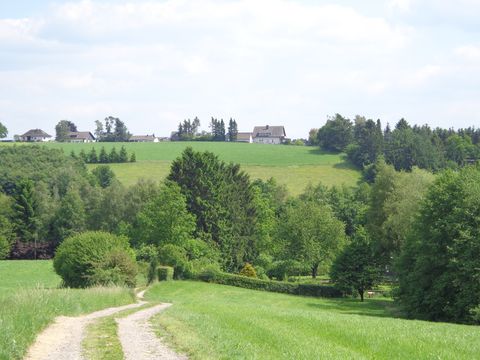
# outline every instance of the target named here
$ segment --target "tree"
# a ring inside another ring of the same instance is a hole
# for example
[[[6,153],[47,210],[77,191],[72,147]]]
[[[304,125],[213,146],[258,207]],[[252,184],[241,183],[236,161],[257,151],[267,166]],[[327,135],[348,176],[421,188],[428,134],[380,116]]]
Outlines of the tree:
[[[101,140],[104,136],[104,128],[102,122],[98,120],[96,120],[95,123],[96,129],[94,133],[96,138],[99,140]]]
[[[12,222],[13,216],[14,218],[14,213],[12,208],[14,203],[12,198],[7,196],[0,192],[0,260],[6,259],[10,253],[11,248],[15,237],[14,226]]]
[[[1,123],[0,124],[0,138],[4,138],[8,135],[8,131],[6,127],[6,126]]]
[[[335,260],[332,265],[330,276],[335,285],[347,293],[352,293],[352,290],[357,291],[362,302],[364,301],[364,292],[377,284],[381,279],[381,268],[377,262],[377,259],[370,245],[367,234],[363,228],[359,228],[356,232],[354,239],[349,243]]]
[[[457,172],[447,170],[435,180],[421,206],[420,213],[415,222],[413,232],[408,238],[401,255],[397,268],[399,279],[398,298],[407,315],[414,318],[437,321],[450,321],[468,323],[480,323],[480,319],[478,315],[480,300],[479,262],[480,253],[480,169],[476,167],[467,167]]]
[[[119,153],[118,158],[118,162],[123,163],[127,163],[129,159],[128,158],[128,154],[126,148],[123,146],[122,146]]]
[[[119,161],[119,157],[115,147],[112,147],[110,152],[108,156],[108,162],[111,163],[118,163]]]
[[[69,189],[65,196],[61,199],[60,206],[55,215],[53,222],[53,228],[52,233],[54,241],[57,245],[65,239],[86,230],[86,215],[83,202],[77,190],[73,189]]]
[[[96,128],[95,135],[99,141],[110,142],[125,142],[129,140],[131,136],[124,122],[119,119],[115,117],[110,116],[104,119],[104,126],[100,121],[96,120]]]
[[[75,124],[73,122],[66,120],[61,120],[56,126],[55,128],[56,132],[56,136],[55,140],[59,142],[63,142],[69,139],[69,133],[72,132],[77,132],[77,128]]]
[[[348,145],[346,151],[350,160],[358,166],[362,168],[367,165],[374,163],[377,159],[377,158],[383,154],[383,136],[380,119],[376,123],[372,120],[367,120],[363,117],[357,115],[355,118],[354,133],[354,141],[352,144]]]
[[[342,248],[345,241],[345,231],[344,224],[335,218],[331,209],[327,206],[310,201],[303,201],[299,200],[290,204],[280,218],[278,230],[278,236],[280,240],[286,244],[286,258],[300,261],[311,269],[312,278],[316,278],[318,271],[320,265],[328,265]]]
[[[88,162],[91,163],[97,163],[98,161],[98,159],[96,151],[94,147],[93,146],[88,157]]]
[[[237,140],[238,131],[238,127],[236,121],[231,118],[230,118],[229,122],[228,131],[228,141],[233,142]]]
[[[28,242],[36,240],[38,228],[37,213],[37,202],[34,193],[34,188],[33,181],[29,180],[23,180],[18,185],[16,193],[14,197],[15,201],[14,207],[15,215],[15,224],[16,232],[22,241]]]
[[[149,201],[137,216],[137,229],[133,231],[136,243],[145,244],[152,244],[161,247],[167,244],[172,244],[180,246],[184,246],[188,240],[192,238],[195,227],[195,217],[188,212],[185,196],[181,193],[180,188],[176,183],[167,183],[156,196]]]
[[[106,151],[105,147],[102,146],[101,151],[100,149],[99,159],[99,163],[104,164],[109,163],[110,161],[109,157]]]
[[[102,188],[106,188],[110,186],[115,180],[115,174],[108,165],[100,165],[93,169],[92,173],[95,177],[98,183]]]
[[[224,269],[230,271],[238,271],[245,262],[252,262],[256,250],[252,243],[255,239],[256,213],[253,200],[254,195],[248,175],[241,171],[239,165],[233,164],[227,164],[219,160],[217,156],[209,152],[195,152],[189,146],[172,164],[168,180],[176,182],[180,187],[187,200],[187,205],[189,212],[195,215],[197,224],[195,234],[198,238],[210,240],[217,245],[222,254]]]
[[[353,138],[353,127],[351,121],[348,119],[343,117],[339,114],[335,114],[335,116],[328,119],[326,123],[323,127],[319,129],[318,134],[318,142],[320,145],[320,147],[326,150],[331,151],[341,152],[345,150],[347,146],[352,142]]]

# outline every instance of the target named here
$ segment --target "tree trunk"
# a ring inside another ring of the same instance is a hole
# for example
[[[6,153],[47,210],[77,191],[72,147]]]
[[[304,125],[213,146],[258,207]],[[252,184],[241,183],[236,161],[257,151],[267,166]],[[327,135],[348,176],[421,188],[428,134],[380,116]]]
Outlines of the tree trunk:
[[[362,303],[364,300],[364,290],[362,289],[358,289],[358,290],[361,300]]]
[[[312,278],[315,279],[316,279],[318,271],[319,264],[316,264],[312,266]]]

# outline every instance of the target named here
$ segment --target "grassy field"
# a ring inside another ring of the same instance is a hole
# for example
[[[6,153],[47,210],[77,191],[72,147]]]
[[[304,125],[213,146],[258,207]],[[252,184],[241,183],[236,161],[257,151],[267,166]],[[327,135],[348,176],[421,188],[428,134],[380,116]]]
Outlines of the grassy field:
[[[266,180],[273,176],[281,184],[285,184],[293,196],[301,193],[308,184],[317,184],[321,182],[327,185],[338,185],[342,183],[353,185],[360,179],[360,172],[344,159],[344,155],[325,153],[315,147],[295,146],[278,146],[258,144],[201,142],[163,142],[161,143],[105,143],[82,144],[62,143],[49,143],[44,146],[55,148],[62,148],[67,155],[73,150],[77,155],[82,149],[88,153],[93,146],[99,152],[103,145],[108,152],[114,145],[118,151],[123,144],[129,153],[136,152],[137,163],[117,164],[111,165],[120,181],[128,186],[137,182],[140,178],[158,180],[162,180],[169,173],[171,161],[178,157],[186,147],[190,146],[199,151],[211,151],[218,155],[222,160],[241,164],[243,169],[249,173],[251,177]],[[4,144],[1,146],[11,146],[11,144]],[[93,168],[95,164],[88,167]]]
[[[0,261],[0,360],[21,359],[28,347],[34,340],[36,335],[59,315],[75,315],[87,313],[107,307],[124,305],[133,302],[133,293],[129,290],[121,288],[94,288],[82,290],[76,289],[59,289],[60,279],[53,271],[52,261]]]
[[[393,304],[390,300],[369,299],[364,303],[349,299],[332,300],[301,297],[255,291],[219,285],[194,282],[166,282],[155,285],[147,294],[149,300],[173,302],[174,306],[152,320],[161,335],[166,336],[166,340],[179,350],[188,353],[192,359],[473,359],[480,357],[480,327],[406,320],[394,318]]]

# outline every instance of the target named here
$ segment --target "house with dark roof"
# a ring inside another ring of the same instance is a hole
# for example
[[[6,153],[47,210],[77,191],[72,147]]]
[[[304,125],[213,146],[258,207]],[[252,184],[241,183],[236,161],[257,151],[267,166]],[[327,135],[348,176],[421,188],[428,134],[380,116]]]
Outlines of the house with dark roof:
[[[258,126],[254,127],[253,133],[252,135],[253,139],[253,143],[272,144],[279,144],[283,143],[286,137],[286,134],[284,126],[273,126],[268,125],[264,126]]]
[[[68,136],[66,140],[67,142],[78,143],[86,143],[95,142],[95,138],[91,132],[69,132]]]
[[[159,139],[153,135],[132,135],[129,140],[129,142],[159,142]]]
[[[29,142],[43,142],[50,141],[52,140],[52,136],[40,129],[31,129],[24,134],[19,137],[20,141]]]

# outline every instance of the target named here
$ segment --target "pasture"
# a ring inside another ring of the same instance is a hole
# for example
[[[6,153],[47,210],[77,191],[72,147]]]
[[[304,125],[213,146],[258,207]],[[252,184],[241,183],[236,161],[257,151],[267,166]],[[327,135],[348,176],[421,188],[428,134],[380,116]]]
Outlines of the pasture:
[[[360,177],[360,173],[355,167],[345,160],[343,154],[334,154],[322,152],[316,147],[296,146],[279,146],[256,144],[209,142],[163,142],[159,143],[96,143],[84,144],[62,143],[49,143],[45,145],[54,148],[62,148],[66,155],[74,151],[77,155],[82,149],[87,153],[94,147],[98,153],[103,145],[108,152],[114,145],[118,151],[123,144],[129,153],[136,152],[137,163],[114,164],[110,165],[121,182],[127,186],[134,184],[140,179],[163,180],[169,172],[171,161],[178,157],[185,148],[189,146],[198,151],[211,151],[227,162],[239,163],[242,167],[253,179],[257,178],[266,180],[272,177],[276,179],[278,183],[286,185],[291,195],[299,195],[308,184],[317,184],[321,182],[329,186],[342,184],[355,185]],[[90,169],[96,165],[89,165]]]
[[[151,321],[158,331],[175,348],[189,354],[191,359],[470,359],[477,358],[480,353],[480,327],[406,320],[393,317],[395,313],[392,300],[367,299],[365,303],[350,299],[320,299],[262,292],[221,285],[182,281],[157,283],[147,294],[147,300],[172,302],[173,306]]]

